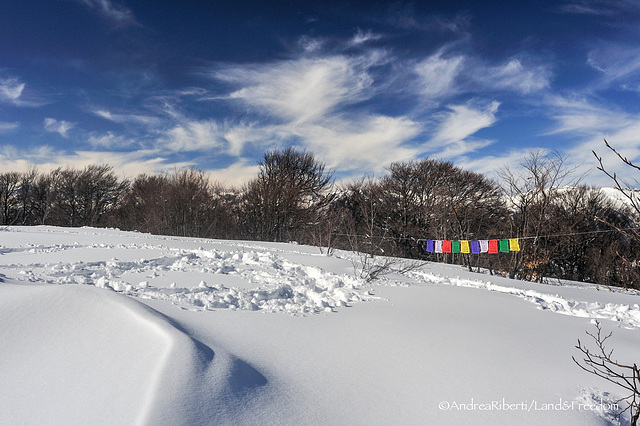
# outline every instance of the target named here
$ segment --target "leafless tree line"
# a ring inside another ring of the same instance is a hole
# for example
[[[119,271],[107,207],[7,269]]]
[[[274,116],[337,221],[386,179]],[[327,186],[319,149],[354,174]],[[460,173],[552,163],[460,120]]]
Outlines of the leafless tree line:
[[[499,183],[446,161],[431,159],[393,163],[382,178],[366,177],[339,185],[333,184],[332,173],[311,153],[290,148],[267,152],[261,161],[258,175],[241,188],[230,188],[213,181],[203,172],[195,169],[183,169],[160,175],[141,175],[131,180],[119,178],[110,165],[88,166],[83,169],[59,168],[47,173],[37,171],[0,173],[0,225],[103,226],[159,234],[180,236],[273,241],[295,241],[318,246],[329,252],[338,248],[356,251],[371,256],[381,255],[462,264],[470,269],[483,268],[515,278],[538,281],[551,277],[639,288],[638,261],[640,241],[633,234],[615,231],[636,227],[640,213],[616,204],[597,189],[587,187],[569,179],[572,174],[561,155],[532,152],[522,162],[520,170],[502,169]],[[522,237],[521,252],[497,255],[479,254],[427,254],[424,239],[484,239],[501,237]]]

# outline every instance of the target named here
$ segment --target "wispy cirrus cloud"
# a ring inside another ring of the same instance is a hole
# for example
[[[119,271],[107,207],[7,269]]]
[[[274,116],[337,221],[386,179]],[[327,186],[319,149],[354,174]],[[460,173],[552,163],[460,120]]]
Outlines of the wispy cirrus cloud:
[[[80,3],[97,12],[104,18],[119,26],[138,26],[141,25],[137,22],[133,13],[129,8],[108,0],[75,0]]]
[[[601,81],[594,84],[595,89],[605,89],[615,84],[618,88],[636,91],[640,91],[640,49],[617,45],[610,44],[603,48],[598,48],[590,51],[588,55],[587,64],[601,73],[602,77]]]
[[[567,167],[576,167],[583,173],[589,172],[589,182],[593,184],[610,187],[612,183],[607,177],[595,170],[597,163],[591,151],[596,151],[606,163],[612,166],[622,179],[631,178],[630,171],[625,169],[615,155],[604,146],[603,140],[607,139],[620,153],[636,163],[640,161],[640,141],[637,136],[640,132],[640,114],[627,112],[618,108],[609,108],[598,101],[583,95],[574,94],[565,96],[556,95],[545,98],[544,103],[549,112],[549,117],[556,122],[554,127],[543,136],[558,137],[569,137],[571,142],[562,147],[561,153],[567,156]]]
[[[450,105],[447,112],[443,113],[439,122],[436,126],[435,135],[427,142],[422,147],[425,152],[429,152],[441,157],[450,158],[464,155],[489,145],[495,141],[475,138],[471,137],[482,129],[492,126],[497,120],[496,114],[500,105],[496,100],[484,105],[478,106],[470,102],[458,105]]]
[[[350,56],[342,55],[314,58],[300,58],[258,66],[226,66],[212,74],[217,79],[241,87],[230,93],[226,99],[248,105],[258,116],[255,122],[248,124],[224,124],[224,130],[217,129],[223,137],[227,153],[238,155],[248,143],[259,149],[266,149],[287,145],[296,145],[312,151],[331,167],[347,172],[361,168],[380,171],[391,162],[411,159],[419,151],[405,144],[420,133],[422,127],[410,118],[401,116],[392,117],[363,110],[353,106],[377,95],[376,76],[370,70],[388,61],[387,53],[373,50],[363,55]]]
[[[436,99],[454,94],[459,90],[455,84],[455,79],[463,69],[464,57],[460,55],[455,55],[448,57],[444,57],[442,50],[434,54],[421,61],[415,66],[414,71],[419,77],[418,89],[422,95],[429,99]]]
[[[91,134],[86,140],[92,147],[100,149],[119,149],[135,147],[140,144],[134,140],[133,140],[122,135],[117,135],[110,131],[103,134]]]
[[[16,78],[0,78],[0,101],[11,103],[18,105],[20,105],[20,99],[26,86],[27,85]]]
[[[0,146],[0,169],[21,172],[25,172],[34,167],[43,172],[47,172],[59,167],[67,167],[82,168],[86,166],[100,164],[109,164],[116,170],[129,177],[134,177],[144,173],[149,174],[159,174],[176,169],[193,166],[194,162],[173,162],[156,150],[139,150],[130,152],[106,150],[82,150],[71,152],[54,148],[48,145],[44,145],[23,150],[10,145]]]
[[[251,161],[245,158],[242,158],[226,167],[214,170],[209,173],[211,177],[225,185],[230,185],[234,187],[240,187],[258,174],[259,170],[259,167],[256,161]]]
[[[615,1],[601,0],[578,0],[576,1],[570,1],[560,6],[560,10],[566,13],[599,16],[609,17],[620,13],[633,12],[640,12],[640,4],[634,0],[619,0]]]
[[[223,146],[224,142],[219,124],[214,120],[205,120],[201,121],[185,121],[177,125],[165,132],[160,141],[162,148],[172,152],[195,151],[201,151],[219,148]]]
[[[493,89],[514,91],[525,95],[545,89],[549,87],[552,74],[551,68],[549,64],[525,66],[520,59],[512,58],[505,63],[501,65],[478,67],[472,75],[474,80],[481,83],[484,87]]]
[[[376,41],[381,39],[383,35],[375,33],[370,30],[364,31],[359,28],[358,29],[355,35],[347,42],[347,46],[351,47],[360,46],[372,41]]]
[[[46,131],[60,134],[62,137],[67,138],[69,137],[68,133],[75,125],[75,123],[71,123],[64,120],[59,121],[55,119],[51,118],[45,118],[43,124]]]
[[[0,133],[5,133],[13,131],[19,128],[20,127],[20,123],[16,122],[0,122]]]
[[[551,116],[556,124],[547,134],[571,133],[577,136],[600,134],[605,134],[605,132],[626,127],[629,123],[629,115],[626,113],[609,109],[601,105],[593,103],[587,97],[578,95],[568,96],[553,95],[546,98],[544,103],[552,112]]]
[[[97,116],[116,123],[127,124],[139,124],[149,126],[153,126],[159,124],[161,120],[157,117],[149,115],[139,114],[127,114],[113,113],[109,111],[102,109],[95,109],[91,112]]]
[[[375,53],[371,55],[352,58],[341,56],[308,59],[304,58],[264,65],[244,66],[229,66],[216,71],[213,75],[216,79],[243,87],[231,93],[227,98],[241,101],[265,114],[288,121],[307,122],[319,119],[334,111],[340,105],[351,104],[369,98],[373,80],[367,69],[384,61],[384,54]]]
[[[403,29],[443,33],[449,33],[457,35],[465,34],[468,30],[471,20],[471,16],[464,11],[452,16],[438,15],[422,15],[416,12],[414,3],[405,3],[393,2],[389,7],[385,15],[387,24]]]
[[[414,158],[420,151],[406,143],[418,135],[422,129],[419,124],[407,118],[401,117],[391,117],[375,115],[369,115],[345,120],[339,117],[334,117],[321,123],[313,124],[309,123],[292,127],[284,130],[288,130],[292,136],[299,138],[301,144],[327,162],[328,166],[345,172],[361,169],[380,172],[393,161],[405,161]]]
[[[415,65],[413,72],[419,77],[416,89],[423,97],[422,101],[437,103],[442,100],[462,94],[468,94],[475,95],[481,93],[501,91],[514,92],[523,95],[529,95],[537,92],[541,92],[550,87],[553,74],[551,64],[525,64],[520,58],[509,58],[505,63],[494,65],[475,57],[461,54],[447,53],[449,49],[445,47],[434,54],[422,60]]]

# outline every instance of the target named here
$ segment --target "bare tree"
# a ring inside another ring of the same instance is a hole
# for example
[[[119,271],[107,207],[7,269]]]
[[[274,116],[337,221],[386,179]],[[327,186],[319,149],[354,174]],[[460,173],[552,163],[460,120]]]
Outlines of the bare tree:
[[[131,184],[114,218],[123,229],[134,230],[157,234],[162,234],[167,232],[166,216],[165,213],[167,201],[164,194],[169,183],[167,175],[149,175],[143,174],[136,177]]]
[[[18,193],[20,185],[20,174],[16,172],[7,172],[5,173],[0,173],[0,224],[5,225],[13,225],[18,221],[19,217],[18,203],[19,203]]]
[[[599,166],[596,168],[606,174],[614,183],[615,187],[630,203],[636,212],[640,215],[640,196],[638,190],[634,190],[627,182],[619,178],[615,172],[612,173],[607,170],[604,165],[601,157],[597,155],[595,151],[591,151],[598,161]],[[604,142],[607,148],[608,148],[627,166],[640,172],[640,165],[635,164],[612,147],[605,139]],[[640,186],[640,182],[634,179],[636,187]]]
[[[213,199],[211,191],[212,186],[210,180],[202,171],[190,168],[177,170],[169,177],[169,184],[165,187],[164,198],[165,202],[166,222],[171,235],[198,237],[210,234],[210,221],[213,211]]]
[[[79,213],[80,223],[85,226],[95,226],[99,224],[104,217],[115,209],[121,201],[129,186],[129,180],[119,180],[113,170],[112,166],[106,165],[91,165],[86,167],[80,172],[77,191],[80,199],[80,209]]]
[[[553,228],[549,218],[549,208],[556,200],[559,189],[563,186],[576,186],[581,178],[570,178],[577,168],[570,168],[565,165],[566,159],[557,152],[546,154],[542,151],[530,151],[521,164],[522,171],[514,171],[507,166],[498,172],[503,184],[503,189],[509,200],[509,207],[512,211],[511,218],[511,234],[520,237],[533,237],[532,243],[527,245],[523,250],[514,254],[509,269],[509,277],[514,278],[518,276],[526,280],[540,280],[543,276],[542,272],[549,260],[545,253],[548,240],[540,237],[548,233]]]
[[[115,175],[111,166],[107,165],[90,165],[81,170],[70,168],[63,169],[59,168],[51,172],[52,196],[53,207],[52,218],[54,224],[65,226],[96,226],[106,214],[114,210],[116,206],[128,188],[128,180],[120,181]]]
[[[39,174],[37,173],[30,185],[29,191],[25,192],[25,197],[29,197],[30,201],[24,201],[30,205],[30,218],[26,224],[33,225],[44,225],[50,223],[51,216],[54,210],[55,198],[55,183],[57,176],[54,172],[49,173]]]
[[[593,151],[592,152],[600,165],[596,168],[606,174],[613,182],[615,187],[627,200],[636,213],[634,223],[629,226],[623,227],[604,221],[610,226],[618,230],[620,233],[628,238],[640,243],[640,228],[638,225],[640,222],[640,199],[638,189],[633,189],[629,183],[618,177],[617,173],[608,171],[605,167],[602,158]],[[636,283],[640,277],[640,260],[637,255],[630,251],[622,251],[617,253],[622,260],[625,266],[632,274],[636,279]],[[605,138],[604,142],[607,148],[613,152],[625,165],[635,170],[640,171],[640,166],[634,163],[610,145]],[[639,181],[634,179],[636,187],[640,185]]]
[[[596,320],[596,327],[597,331],[595,334],[586,332],[595,342],[597,349],[593,352],[583,345],[579,338],[576,347],[582,354],[582,359],[579,361],[572,356],[573,361],[581,368],[586,371],[617,385],[629,393],[616,403],[624,401],[628,404],[627,408],[618,414],[620,417],[624,412],[629,411],[631,416],[631,426],[637,426],[640,418],[640,370],[637,364],[624,364],[613,358],[613,349],[609,350],[605,347],[606,341],[612,336],[612,332],[603,336],[601,324]]]
[[[325,166],[310,153],[289,148],[281,151],[276,150],[266,153],[260,164],[260,174],[245,187],[244,213],[246,216],[245,225],[257,238],[273,241],[283,241],[301,238],[313,223],[315,214],[326,202],[326,192],[331,183],[333,173],[325,171]]]

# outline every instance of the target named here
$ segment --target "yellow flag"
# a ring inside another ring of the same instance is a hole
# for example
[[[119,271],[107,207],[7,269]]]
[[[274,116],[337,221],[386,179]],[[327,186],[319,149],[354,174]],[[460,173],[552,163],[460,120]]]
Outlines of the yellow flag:
[[[460,245],[461,253],[470,253],[470,245],[468,240],[460,240]]]
[[[512,251],[520,251],[519,240],[518,238],[512,238],[510,239],[509,240],[509,250]]]

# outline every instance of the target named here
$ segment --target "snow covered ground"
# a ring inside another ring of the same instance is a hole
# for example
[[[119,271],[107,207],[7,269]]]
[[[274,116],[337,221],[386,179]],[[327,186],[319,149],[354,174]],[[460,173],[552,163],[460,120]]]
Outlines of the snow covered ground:
[[[344,251],[327,257],[317,248],[291,244],[175,238],[94,228],[12,227],[0,229],[0,425],[33,424],[253,424],[512,424],[615,425],[613,400],[624,396],[614,385],[580,370],[571,359],[578,338],[593,347],[584,331],[593,331],[596,318],[614,336],[609,340],[618,361],[640,362],[640,294],[607,287],[577,283],[542,285],[469,272],[458,266],[429,263],[407,275],[390,274],[368,283],[355,275],[360,258]]]

